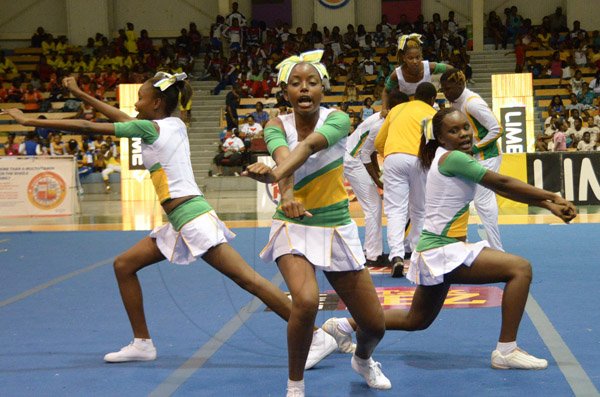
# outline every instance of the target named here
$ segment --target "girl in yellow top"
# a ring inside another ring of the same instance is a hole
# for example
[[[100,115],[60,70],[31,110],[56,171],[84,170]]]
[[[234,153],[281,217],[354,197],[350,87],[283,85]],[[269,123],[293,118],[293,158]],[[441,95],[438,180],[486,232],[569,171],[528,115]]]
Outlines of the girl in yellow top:
[[[352,368],[364,377],[370,387],[378,389],[390,389],[391,384],[371,355],[384,334],[382,310],[368,270],[364,267],[365,259],[358,235],[357,227],[350,217],[346,192],[343,185],[343,160],[346,138],[350,128],[350,120],[345,113],[319,107],[324,93],[322,79],[328,75],[320,61],[323,51],[315,50],[285,60],[278,65],[279,72],[278,81],[284,82],[284,92],[293,109],[293,113],[270,120],[265,128],[265,142],[278,167],[272,169],[261,162],[249,166],[246,175],[266,183],[278,182],[282,199],[273,218],[269,242],[261,254],[263,260],[276,262],[292,295],[292,314],[288,323],[288,353],[289,367],[288,396],[304,397],[304,369],[313,333],[313,325],[319,305],[319,291],[314,268],[320,268],[359,324],[356,350],[351,360]]]

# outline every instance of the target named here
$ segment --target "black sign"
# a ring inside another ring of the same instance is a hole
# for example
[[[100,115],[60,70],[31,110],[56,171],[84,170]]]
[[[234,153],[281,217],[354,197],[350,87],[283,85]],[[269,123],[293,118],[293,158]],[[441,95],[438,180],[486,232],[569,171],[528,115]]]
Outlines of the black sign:
[[[501,108],[501,119],[502,127],[504,132],[502,142],[502,151],[505,153],[525,153],[527,150],[526,125],[526,107],[512,107],[510,108]]]
[[[540,188],[554,192],[561,192],[562,196],[578,205],[600,205],[600,152],[555,152],[553,153],[533,153],[527,154],[527,167],[528,183]]]
[[[145,169],[142,158],[142,138],[128,138],[129,154],[129,170],[143,170]]]

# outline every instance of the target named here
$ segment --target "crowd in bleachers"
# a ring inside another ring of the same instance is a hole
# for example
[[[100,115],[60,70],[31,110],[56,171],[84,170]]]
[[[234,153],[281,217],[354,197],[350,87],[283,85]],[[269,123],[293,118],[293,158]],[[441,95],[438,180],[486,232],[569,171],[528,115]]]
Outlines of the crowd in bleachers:
[[[263,113],[271,117],[287,112],[289,105],[285,100],[277,83],[276,64],[289,56],[313,49],[322,49],[324,53],[321,60],[327,68],[330,77],[324,79],[325,93],[324,106],[335,106],[348,112],[355,127],[365,118],[380,108],[385,79],[394,69],[397,59],[398,38],[404,34],[419,33],[423,42],[423,57],[429,61],[448,63],[463,70],[470,81],[472,73],[467,48],[466,29],[458,24],[452,10],[444,21],[438,13],[434,14],[429,22],[421,14],[415,22],[409,22],[404,14],[397,25],[389,23],[385,14],[373,32],[368,32],[363,25],[347,25],[344,33],[338,26],[320,28],[315,22],[308,30],[298,26],[292,33],[288,24],[281,22],[271,27],[255,21],[249,22],[237,9],[237,4],[233,3],[232,13],[226,17],[218,16],[211,28],[210,39],[210,50],[206,53],[204,61],[206,74],[203,78],[219,81],[211,93],[218,94],[229,85],[233,87],[226,97],[224,112],[225,129],[221,136],[223,143],[226,136],[235,135],[234,128],[245,142],[247,151],[252,140],[245,139],[244,127],[245,117],[255,110],[255,106],[268,107],[268,111]],[[223,158],[221,154],[214,161],[219,162]],[[268,119],[259,121],[263,126]]]

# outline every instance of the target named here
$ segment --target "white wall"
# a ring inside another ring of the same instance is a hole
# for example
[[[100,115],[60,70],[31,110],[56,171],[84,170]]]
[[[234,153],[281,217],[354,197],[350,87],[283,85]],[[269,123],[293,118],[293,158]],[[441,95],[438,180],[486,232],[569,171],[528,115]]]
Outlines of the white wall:
[[[554,13],[555,9],[559,6],[563,7],[563,11],[566,12],[566,5],[572,1],[564,0],[485,0],[484,9],[485,14],[492,10],[501,15],[504,9],[513,5],[517,6],[519,10],[519,14],[526,18],[530,18],[534,24],[540,24],[544,16]],[[471,17],[471,0],[422,0],[422,12],[427,21],[431,20],[433,13],[439,13],[443,19],[446,19],[449,11],[454,10],[459,23],[464,26]],[[588,7],[587,11],[597,15],[598,13],[597,8],[591,9]]]
[[[314,20],[320,27],[327,26],[331,29],[335,25],[339,26],[342,33],[345,33],[347,24],[353,24],[356,31],[355,8],[355,0],[350,0],[348,4],[343,7],[336,9],[331,9],[323,6],[316,0],[312,0],[314,3]],[[309,28],[310,24],[306,27]]]
[[[210,26],[218,14],[219,5],[217,0],[204,0],[200,1],[186,0],[113,0],[113,24],[111,28],[115,31],[121,28],[125,28],[126,22],[132,22],[138,32],[142,29],[148,30],[149,34],[156,37],[178,35],[181,28],[187,28],[190,22],[195,22],[199,30],[205,34],[209,32]]]
[[[67,33],[66,9],[65,0],[0,0],[0,40],[29,39],[33,34],[38,26],[43,26],[47,31],[57,35],[63,35]]]

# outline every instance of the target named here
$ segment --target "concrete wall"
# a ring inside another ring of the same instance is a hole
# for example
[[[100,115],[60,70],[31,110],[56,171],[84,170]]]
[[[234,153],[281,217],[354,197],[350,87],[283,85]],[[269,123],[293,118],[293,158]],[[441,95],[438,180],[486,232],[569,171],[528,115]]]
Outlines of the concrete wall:
[[[111,33],[125,26],[126,22],[133,22],[137,31],[145,28],[154,36],[176,36],[182,27],[186,27],[193,21],[203,33],[208,33],[210,26],[221,8],[225,9],[231,2],[227,0],[105,0],[107,5],[108,21],[98,21],[83,28],[80,23],[75,32],[77,41],[89,32],[102,31],[106,25]],[[94,20],[95,5],[101,0],[20,0],[16,1],[0,0],[0,46],[6,48],[26,46],[30,37],[38,26],[42,26],[48,31],[56,35],[69,34],[68,15],[71,19],[78,14],[87,19]],[[516,4],[522,16],[531,18],[534,24],[540,23],[543,16],[553,13],[557,6],[562,6],[567,15],[570,27],[573,20],[579,19],[587,30],[594,30],[600,18],[600,9],[588,0],[512,0],[485,0],[483,12],[487,13],[491,10],[501,13],[505,7]],[[292,5],[292,19],[295,23],[298,14],[303,15],[303,8],[311,9],[308,18],[298,18],[303,22],[300,26],[307,29],[313,21],[318,23],[319,27],[339,25],[343,31],[348,23],[356,24],[361,23],[372,24],[377,13],[367,16],[358,14],[364,7],[365,0],[352,0],[345,7],[335,10],[328,9],[319,4],[317,0],[285,0],[284,5]],[[464,26],[471,18],[471,0],[421,0],[423,14],[428,21],[434,12],[439,12],[444,19],[452,8],[455,12],[460,24]],[[250,0],[240,0],[240,9],[249,19],[252,13]],[[76,3],[78,11],[69,15],[67,5]]]

